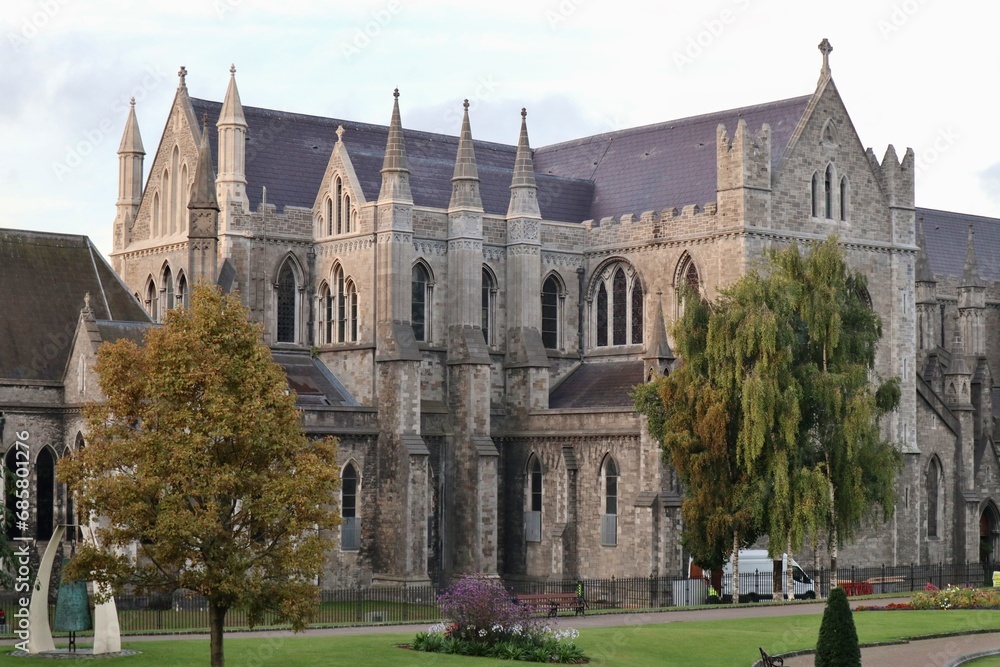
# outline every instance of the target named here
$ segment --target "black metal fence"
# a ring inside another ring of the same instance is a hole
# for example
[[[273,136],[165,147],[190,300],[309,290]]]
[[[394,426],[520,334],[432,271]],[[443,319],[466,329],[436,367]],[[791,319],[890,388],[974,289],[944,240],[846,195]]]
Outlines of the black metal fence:
[[[708,584],[705,580],[668,577],[612,578],[608,579],[567,580],[546,582],[511,580],[503,582],[514,598],[521,594],[555,592],[582,592],[589,610],[651,609],[705,604],[708,596]],[[402,586],[398,587],[360,587],[322,591],[312,623],[318,625],[393,623],[431,623],[442,619],[437,604],[438,589],[431,586]],[[837,568],[838,583],[851,595],[887,593],[905,593],[924,590],[928,584],[941,588],[949,586],[974,587],[992,584],[992,567],[977,563]],[[121,595],[115,597],[121,632],[131,633],[207,631],[209,618],[206,599],[187,591],[169,595]],[[0,635],[11,633],[18,611],[18,595],[0,591]],[[804,568],[820,598],[829,593],[830,570],[822,568],[815,572]],[[225,619],[228,629],[245,628],[249,626],[246,611],[232,608]],[[741,591],[749,591],[751,584],[760,586],[762,577],[771,578],[772,572],[741,572]],[[264,617],[257,627],[283,627],[272,614]],[[54,606],[49,617],[54,618]]]

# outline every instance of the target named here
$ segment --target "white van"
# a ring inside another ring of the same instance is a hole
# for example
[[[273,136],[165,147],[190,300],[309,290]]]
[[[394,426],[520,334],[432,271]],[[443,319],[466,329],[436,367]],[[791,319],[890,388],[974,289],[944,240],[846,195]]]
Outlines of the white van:
[[[774,562],[766,550],[740,550],[739,555],[739,571],[741,583],[741,599],[753,601],[773,599]],[[815,599],[816,595],[814,581],[805,574],[796,561],[792,558],[791,563],[795,599]],[[731,602],[733,590],[732,580],[733,568],[732,556],[723,567],[722,586],[722,598]],[[782,589],[787,576],[788,561],[787,554],[782,554]]]

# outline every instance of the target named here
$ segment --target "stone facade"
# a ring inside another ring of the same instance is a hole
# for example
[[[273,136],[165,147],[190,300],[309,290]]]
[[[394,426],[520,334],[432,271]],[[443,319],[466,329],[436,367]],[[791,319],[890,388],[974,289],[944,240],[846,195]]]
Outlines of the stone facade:
[[[1000,361],[996,286],[952,274],[918,275],[936,247],[918,245],[912,150],[899,157],[891,146],[880,161],[861,142],[830,74],[827,48],[817,89],[809,96],[531,150],[524,113],[517,147],[473,142],[467,107],[458,138],[402,130],[397,91],[388,128],[243,107],[232,74],[223,104],[188,97],[185,70],[144,187],[138,178],[144,153],[133,112],[123,138],[113,266],[155,320],[182,303],[195,279],[215,280],[239,292],[274,350],[310,350],[351,397],[344,407],[307,406],[303,420],[312,433],[338,435],[343,466],[357,472],[356,543],[335,533],[325,585],[416,582],[467,572],[542,579],[676,575],[688,562],[680,543],[680,488],[629,402],[627,387],[669,370],[673,358],[666,333],[681,311],[678,286],[689,282],[711,298],[759,262],[768,248],[838,236],[852,267],[867,277],[872,307],[882,316],[884,337],[876,358],[879,375],[901,378],[902,405],[882,426],[905,455],[898,507],[890,526],[873,525],[843,551],[844,562],[863,564],[977,559],[980,547],[994,544],[999,527],[1000,470],[993,447],[991,363]],[[210,144],[217,161],[217,276],[195,267],[186,192],[194,192],[203,147]]]

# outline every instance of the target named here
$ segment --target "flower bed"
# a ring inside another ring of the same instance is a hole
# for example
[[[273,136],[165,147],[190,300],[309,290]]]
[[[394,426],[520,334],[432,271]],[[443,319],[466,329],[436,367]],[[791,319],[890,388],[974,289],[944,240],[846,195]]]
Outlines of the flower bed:
[[[919,610],[976,609],[1000,609],[1000,588],[961,588],[954,586],[949,586],[944,589],[939,589],[931,584],[922,592],[914,594],[909,603],[894,603],[884,606],[858,606],[855,611],[904,610],[908,609]]]
[[[589,662],[583,652],[574,642],[579,633],[574,629],[559,630],[553,627],[551,619],[543,626],[543,620],[532,616],[532,608],[517,603],[498,580],[475,577],[464,577],[438,598],[442,614],[450,619],[450,623],[439,623],[424,633],[418,633],[412,645],[414,650],[534,662],[579,664]]]

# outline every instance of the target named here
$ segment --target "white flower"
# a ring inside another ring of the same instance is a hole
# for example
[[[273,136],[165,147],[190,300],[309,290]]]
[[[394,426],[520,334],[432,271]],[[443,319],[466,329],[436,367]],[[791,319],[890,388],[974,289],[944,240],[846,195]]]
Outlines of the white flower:
[[[445,632],[446,628],[445,623],[438,623],[431,626],[427,631],[431,634],[440,634]]]
[[[486,637],[487,633],[486,629],[480,629],[478,632],[478,636],[482,638],[485,637]]]

